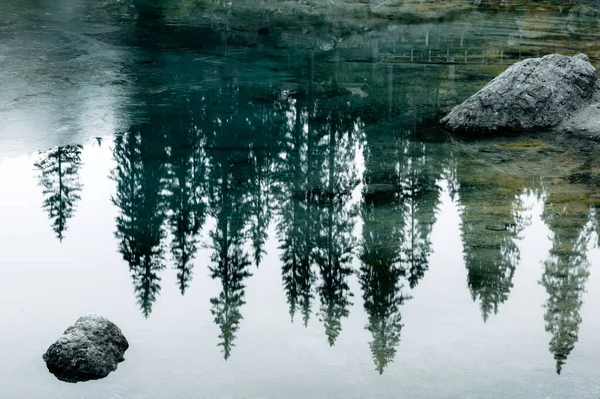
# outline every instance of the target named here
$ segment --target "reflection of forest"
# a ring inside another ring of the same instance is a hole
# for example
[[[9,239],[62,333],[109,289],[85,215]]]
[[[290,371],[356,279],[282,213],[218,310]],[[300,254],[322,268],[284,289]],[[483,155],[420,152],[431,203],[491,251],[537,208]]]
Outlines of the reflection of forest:
[[[520,195],[527,190],[544,195],[548,204],[543,218],[554,234],[554,247],[541,281],[548,294],[546,328],[552,335],[551,347],[559,372],[575,344],[581,319],[579,314],[587,273],[585,250],[590,228],[589,206],[576,212],[560,211],[557,186],[542,186],[534,168],[531,177],[519,171],[501,169],[521,147],[491,143],[491,149],[447,141],[429,122],[443,103],[456,99],[452,79],[455,71],[449,65],[422,70],[393,63],[358,65],[318,63],[310,52],[301,71],[306,81],[299,85],[249,85],[235,68],[232,79],[224,70],[197,72],[223,78],[218,85],[177,97],[162,93],[140,96],[144,117],[114,139],[113,156],[116,164],[112,174],[117,190],[112,200],[118,209],[115,234],[122,257],[128,263],[138,304],[144,316],[149,317],[161,290],[161,272],[170,264],[176,269],[178,287],[183,296],[194,278],[203,278],[195,255],[202,244],[211,249],[207,272],[219,285],[220,293],[211,299],[211,313],[219,329],[219,343],[225,359],[229,358],[242,325],[246,285],[256,267],[262,267],[269,228],[274,226],[278,241],[282,283],[292,321],[298,316],[306,327],[314,316],[322,326],[329,346],[336,343],[354,300],[349,281],[356,274],[367,319],[366,329],[372,337],[369,344],[376,370],[381,374],[397,355],[403,327],[402,308],[428,271],[432,251],[431,232],[436,220],[442,187],[448,186],[461,211],[463,251],[469,290],[486,321],[508,300],[520,255],[518,240],[529,221],[524,215]],[[46,153],[36,164],[44,190],[44,207],[51,217],[56,234],[61,240],[79,195],[80,147],[61,148]],[[536,142],[525,144],[529,163],[541,161],[549,149]],[[212,225],[206,242],[200,242],[200,232]]]
[[[468,145],[459,144],[456,174],[459,201],[462,207],[462,231],[464,258],[468,273],[468,283],[474,300],[479,301],[484,320],[498,312],[499,305],[508,300],[520,254],[519,242],[521,234],[530,221],[522,202],[523,195],[534,195],[545,204],[542,219],[551,232],[552,248],[545,262],[540,284],[545,288],[547,295],[544,318],[547,332],[551,334],[549,348],[556,362],[556,371],[560,374],[577,341],[581,320],[580,312],[589,271],[587,253],[590,241],[597,226],[595,209],[600,205],[598,185],[599,162],[590,154],[589,144],[561,138],[540,140],[525,137],[520,139],[498,140]]]
[[[404,81],[394,79],[392,67],[382,85],[375,80],[366,89],[378,100],[383,98],[387,106],[367,108],[336,82],[324,84],[315,78],[315,58],[307,58],[308,84],[295,92],[270,88],[252,89],[234,82],[165,107],[152,108],[157,99],[146,99],[148,122],[136,124],[116,139],[113,152],[117,165],[112,175],[118,186],[113,202],[119,209],[116,235],[123,258],[128,262],[142,313],[148,317],[160,292],[160,272],[171,261],[177,271],[179,289],[184,295],[192,277],[200,232],[208,216],[216,221],[206,244],[211,248],[210,277],[221,282],[221,292],[211,300],[213,317],[220,330],[219,338],[225,359],[229,357],[241,324],[246,281],[264,257],[268,226],[275,222],[281,253],[282,281],[292,319],[299,313],[305,326],[314,313],[322,324],[329,344],[334,345],[353,301],[349,280],[355,272],[352,262],[358,254],[364,262],[358,275],[364,291],[364,305],[369,317],[368,330],[374,335],[371,347],[379,372],[392,360],[400,339],[400,306],[408,296],[401,287],[414,288],[428,269],[431,230],[435,217],[444,156],[436,142],[429,145],[418,142],[415,130],[422,115],[414,111],[428,99],[416,85],[403,89]],[[365,135],[363,120],[374,118],[374,109],[387,115],[397,108],[409,116],[408,126],[388,134],[383,127]],[[356,230],[362,202],[367,231],[374,231],[361,250]],[[387,173],[394,177],[388,203],[377,199]],[[379,154],[373,150],[389,139],[396,143],[391,153]],[[398,99],[378,96],[379,91],[401,93]],[[391,215],[393,223],[384,222],[384,236],[378,237],[379,224]],[[366,157],[365,172],[356,159]],[[359,188],[364,176],[366,185],[361,195]]]

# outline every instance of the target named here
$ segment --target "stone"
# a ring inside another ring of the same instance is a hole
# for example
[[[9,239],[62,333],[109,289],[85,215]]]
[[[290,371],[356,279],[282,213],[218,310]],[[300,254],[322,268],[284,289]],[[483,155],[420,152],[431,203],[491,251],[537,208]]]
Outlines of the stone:
[[[566,132],[574,136],[582,138],[589,139],[596,141],[600,141],[600,89],[594,93],[592,98],[587,105],[583,107],[576,112],[568,119],[553,129],[557,132],[555,133]]]
[[[104,378],[111,372],[116,370],[118,363],[124,361],[124,353],[129,347],[128,342],[116,325],[104,317],[94,314],[89,314],[78,319],[74,325],[67,328],[62,336],[50,346],[43,356],[49,371],[60,380],[73,383]]]
[[[539,58],[530,58],[514,64],[471,97],[453,109],[441,122],[450,131],[471,134],[486,134],[540,130],[557,126],[587,104],[596,90],[597,72],[584,53],[572,57],[556,54],[552,54]]]

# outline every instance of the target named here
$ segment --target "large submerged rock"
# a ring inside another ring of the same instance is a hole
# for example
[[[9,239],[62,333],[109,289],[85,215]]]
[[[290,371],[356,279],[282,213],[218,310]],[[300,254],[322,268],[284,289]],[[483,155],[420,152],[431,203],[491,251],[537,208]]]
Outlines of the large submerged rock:
[[[584,53],[572,57],[554,54],[539,58],[526,59],[513,65],[464,102],[453,109],[441,122],[450,131],[466,133],[495,133],[550,128],[558,125],[588,103],[596,89],[597,72]]]
[[[130,346],[121,331],[115,324],[103,317],[95,314],[91,314],[79,318],[73,326],[69,327],[59,339],[49,347],[43,358],[49,370],[60,380],[68,382],[78,382],[104,378],[111,372],[116,370],[118,363],[124,361],[124,353]]]

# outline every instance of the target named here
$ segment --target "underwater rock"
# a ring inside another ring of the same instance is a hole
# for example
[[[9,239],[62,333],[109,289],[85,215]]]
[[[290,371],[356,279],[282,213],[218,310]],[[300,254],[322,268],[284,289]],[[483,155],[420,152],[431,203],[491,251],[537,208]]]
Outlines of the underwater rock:
[[[115,324],[103,317],[95,314],[89,314],[78,319],[74,325],[69,327],[59,339],[51,345],[43,356],[49,370],[53,374],[60,380],[73,383],[78,382],[104,378],[111,372],[116,370],[118,363],[124,361],[123,353],[128,349],[129,345],[121,331]]]
[[[499,133],[548,128],[556,126],[586,105],[596,90],[597,71],[590,63],[587,55],[581,54],[571,57],[552,53],[543,57],[526,59],[513,65],[464,102],[453,109],[441,122],[450,131],[466,133]]]

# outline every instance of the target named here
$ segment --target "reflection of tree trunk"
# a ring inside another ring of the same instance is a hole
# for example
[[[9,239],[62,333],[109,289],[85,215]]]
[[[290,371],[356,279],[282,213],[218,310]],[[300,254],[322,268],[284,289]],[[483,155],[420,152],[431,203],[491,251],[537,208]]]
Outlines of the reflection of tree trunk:
[[[376,39],[373,43],[372,52],[372,77],[371,79],[373,86],[376,86],[377,68],[379,56],[379,45],[377,40]]]
[[[393,98],[393,82],[394,78],[393,65],[389,63],[388,68],[388,118],[392,119]]]
[[[58,156],[58,175],[59,181],[58,188],[59,186],[59,191],[61,194],[59,197],[59,209],[64,209],[64,198],[62,194],[64,191],[63,183],[62,156],[62,149],[60,146],[57,150]],[[64,231],[64,227],[65,227],[62,221],[62,218],[60,218],[60,225],[59,227],[60,231]],[[62,242],[62,235],[60,239]]]

